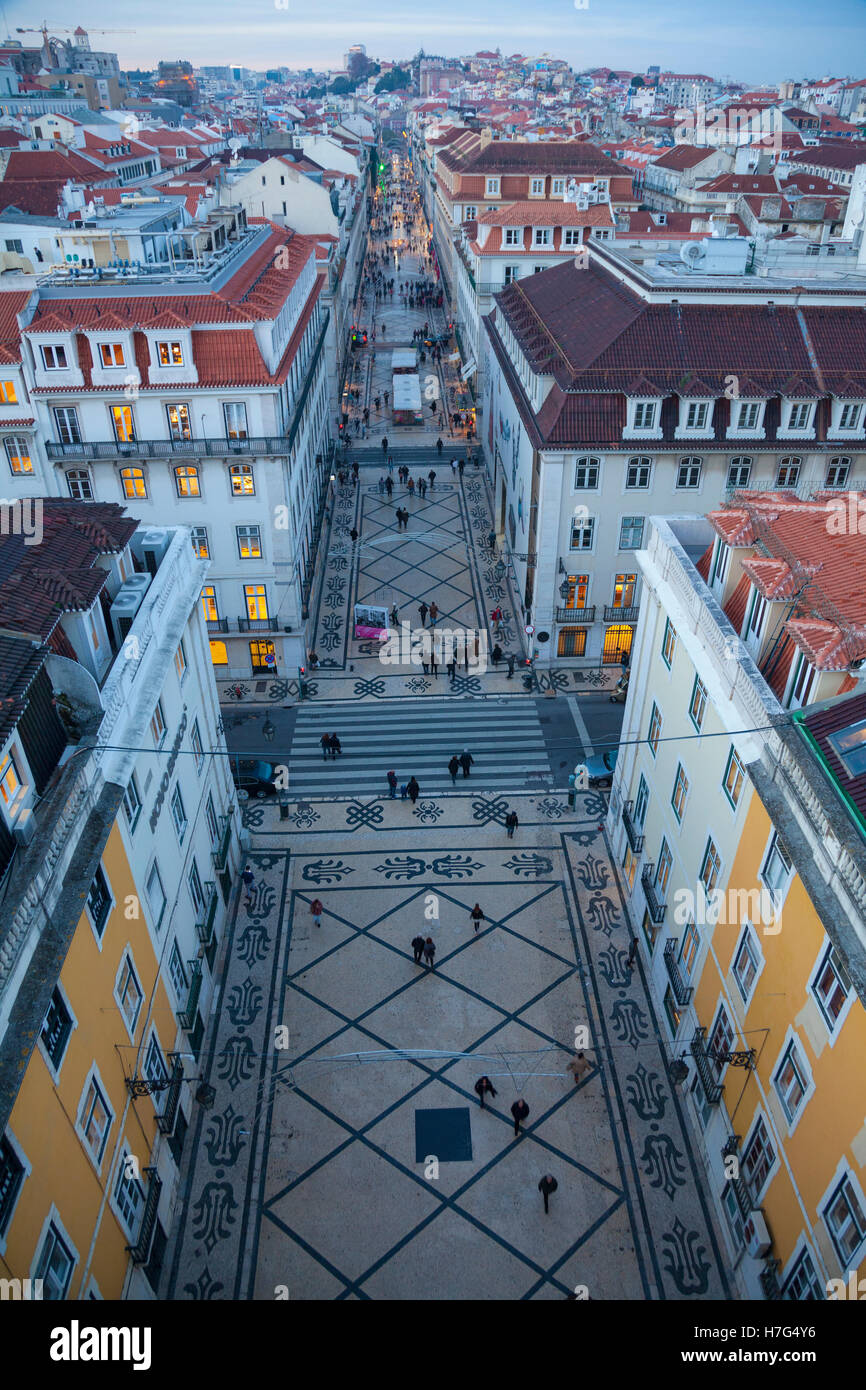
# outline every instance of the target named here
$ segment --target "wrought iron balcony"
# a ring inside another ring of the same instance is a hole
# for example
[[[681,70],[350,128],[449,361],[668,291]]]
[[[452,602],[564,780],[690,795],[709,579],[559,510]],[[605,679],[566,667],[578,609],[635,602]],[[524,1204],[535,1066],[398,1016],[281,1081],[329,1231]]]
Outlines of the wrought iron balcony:
[[[690,1050],[695,1062],[696,1069],[706,1101],[713,1106],[719,1104],[723,1093],[723,1087],[716,1078],[713,1062],[706,1050],[706,1030],[702,1027],[697,1027],[690,1044]]]
[[[676,958],[678,943],[676,939],[670,937],[664,947],[664,961],[677,1004],[684,1007],[690,1003],[693,995],[693,988],[686,983]]]
[[[632,624],[637,623],[639,616],[639,605],[634,605],[625,607],[621,607],[613,605],[606,605],[604,609],[604,622],[616,622]]]
[[[768,1258],[765,1262],[763,1270],[759,1273],[759,1280],[765,1299],[772,1301],[781,1300],[783,1296],[779,1278],[780,1261],[776,1258]]]
[[[213,882],[209,881],[204,884],[205,903],[201,918],[196,924],[196,929],[200,942],[206,946],[210,943],[213,934],[218,898],[216,888]]]
[[[139,1265],[147,1263],[150,1255],[151,1244],[155,1227],[160,1194],[162,1184],[155,1167],[147,1167],[143,1171],[148,1177],[148,1186],[146,1200],[138,1235],[136,1242],[125,1247],[130,1256],[134,1264]]]
[[[219,847],[211,853],[217,872],[223,872],[226,866],[231,839],[231,818],[223,814],[220,818],[221,829]]]
[[[173,1133],[177,1112],[179,1107],[184,1071],[182,1059],[175,1055],[169,1086],[166,1093],[166,1101],[162,1110],[157,1116],[157,1126],[162,1134],[169,1135]]]
[[[207,628],[210,633],[216,632],[227,633],[229,630],[229,622],[228,618],[217,618],[215,619],[207,619]]]
[[[260,618],[254,619],[247,617],[237,617],[237,632],[256,632],[265,633],[272,632],[276,633],[282,630],[281,625],[275,617]]]
[[[288,454],[290,446],[287,436],[264,436],[232,439],[222,437],[197,439],[137,440],[127,442],[109,441],[82,441],[74,443],[47,442],[46,447],[49,460],[59,463],[78,460],[122,460],[176,458],[180,461],[200,457],[230,458],[236,455],[261,456]]]
[[[202,984],[202,965],[200,960],[196,959],[189,962],[191,976],[189,989],[185,1007],[177,1012],[178,1021],[182,1029],[188,1032],[192,1030],[195,1025],[197,1006]]]
[[[594,605],[584,608],[556,607],[556,622],[567,624],[589,624],[594,623],[596,609]]]
[[[641,881],[651,919],[655,923],[659,924],[663,922],[666,914],[666,905],[658,891],[654,876],[656,867],[654,861],[645,865],[641,875]]]
[[[629,800],[624,803],[622,810],[622,821],[630,847],[635,854],[641,853],[644,846],[645,837],[638,829],[633,818],[633,802]]]

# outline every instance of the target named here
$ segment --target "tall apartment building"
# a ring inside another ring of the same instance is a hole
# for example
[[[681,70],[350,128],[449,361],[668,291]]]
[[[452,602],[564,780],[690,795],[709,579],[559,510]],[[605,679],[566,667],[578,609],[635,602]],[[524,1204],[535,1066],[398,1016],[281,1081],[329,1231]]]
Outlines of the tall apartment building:
[[[5,525],[0,545],[0,604],[3,612],[0,753],[0,875],[4,903],[0,933],[0,1269],[6,1278],[43,1280],[43,1298],[154,1298],[173,1216],[185,1133],[194,1115],[201,1052],[230,895],[240,866],[239,824],[199,596],[208,565],[193,554],[186,527],[141,526],[118,505],[38,497],[31,507],[4,508]]]
[[[218,677],[293,676],[306,659],[305,623],[327,486],[329,425],[325,341],[329,314],[320,301],[324,280],[316,264],[317,241],[265,222],[247,221],[242,209],[219,207],[204,221],[175,230],[169,267],[145,265],[87,271],[72,282],[66,272],[41,279],[20,313],[21,365],[30,404],[28,435],[6,435],[8,464],[22,490],[96,501],[122,501],[136,518],[152,526],[170,521],[190,527],[197,556],[212,561],[202,600]]]
[[[709,517],[652,517],[638,561],[644,578],[641,613],[607,824],[637,938],[639,961],[655,999],[672,1066],[687,1098],[741,1294],[751,1298],[819,1299],[848,1296],[848,1278],[866,1268],[866,1134],[861,1060],[866,1039],[866,765],[862,756],[866,730],[866,617],[862,536],[847,523],[863,513],[853,492],[800,502],[784,493],[743,493]]]
[[[495,297],[495,310],[484,321],[487,340],[480,430],[495,492],[496,525],[536,631],[552,635],[537,651],[541,662],[578,657],[614,663],[631,645],[640,607],[640,570],[635,556],[644,543],[648,515],[707,511],[735,488],[783,489],[800,496],[819,488],[862,487],[866,471],[866,391],[859,368],[866,359],[866,261],[848,258],[845,271],[827,282],[819,273],[820,260],[796,256],[787,275],[783,254],[754,274],[745,238],[711,238],[660,251],[589,241],[587,270],[567,263],[513,283]]]

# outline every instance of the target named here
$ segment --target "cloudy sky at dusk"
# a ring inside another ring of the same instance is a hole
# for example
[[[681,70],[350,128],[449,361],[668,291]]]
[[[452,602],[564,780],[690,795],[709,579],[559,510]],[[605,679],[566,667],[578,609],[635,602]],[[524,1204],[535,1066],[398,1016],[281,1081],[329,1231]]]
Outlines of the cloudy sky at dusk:
[[[575,9],[574,0],[439,0],[419,4],[414,0],[286,0],[249,0],[128,0],[122,5],[104,0],[89,0],[86,4],[65,7],[68,24],[82,23],[91,33],[92,46],[117,51],[123,67],[152,66],[160,59],[185,58],[196,64],[234,63],[260,69],[271,66],[336,67],[349,44],[362,41],[372,56],[410,56],[419,49],[454,56],[489,48],[534,55],[547,51],[579,68],[604,64],[642,71],[651,63],[682,72],[698,72],[750,82],[775,82],[789,76],[862,75],[856,65],[866,50],[866,7],[863,0],[761,0],[721,0],[706,6],[691,0],[589,0],[587,9]],[[37,23],[30,1],[2,5],[7,29],[16,38],[16,26]],[[97,34],[99,25],[136,31]]]

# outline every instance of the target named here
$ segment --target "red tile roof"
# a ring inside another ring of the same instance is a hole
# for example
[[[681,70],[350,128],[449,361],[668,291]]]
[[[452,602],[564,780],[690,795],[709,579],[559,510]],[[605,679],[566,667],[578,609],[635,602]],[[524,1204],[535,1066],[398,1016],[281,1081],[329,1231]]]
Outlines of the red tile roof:
[[[711,148],[699,147],[689,144],[680,144],[666,150],[650,162],[656,167],[676,171],[683,171],[693,168],[714,155],[716,151]]]

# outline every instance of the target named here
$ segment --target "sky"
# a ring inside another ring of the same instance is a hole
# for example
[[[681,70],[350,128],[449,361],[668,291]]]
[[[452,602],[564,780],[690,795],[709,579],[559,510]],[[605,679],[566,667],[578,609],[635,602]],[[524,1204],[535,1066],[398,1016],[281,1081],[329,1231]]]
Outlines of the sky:
[[[73,29],[80,22],[91,35],[91,46],[118,52],[122,68],[153,67],[161,59],[185,58],[195,64],[236,64],[262,70],[274,66],[334,68],[351,43],[364,43],[370,56],[396,59],[419,51],[457,56],[484,48],[536,56],[545,51],[579,69],[602,65],[644,72],[653,63],[677,72],[698,72],[748,83],[775,83],[787,77],[866,76],[866,0],[718,0],[708,5],[695,0],[577,0],[587,8],[575,8],[575,0],[431,0],[283,0],[123,0],[89,0],[84,6],[58,6]],[[6,32],[31,44],[35,36],[14,34],[16,27],[39,23],[32,0],[0,4]],[[116,31],[99,35],[100,25]]]

